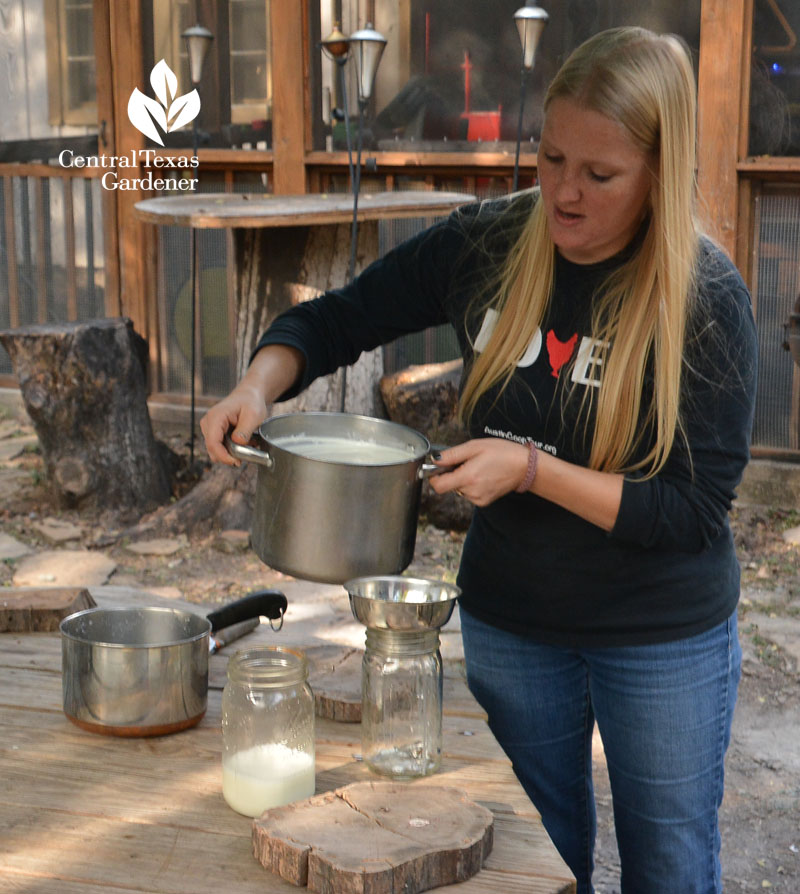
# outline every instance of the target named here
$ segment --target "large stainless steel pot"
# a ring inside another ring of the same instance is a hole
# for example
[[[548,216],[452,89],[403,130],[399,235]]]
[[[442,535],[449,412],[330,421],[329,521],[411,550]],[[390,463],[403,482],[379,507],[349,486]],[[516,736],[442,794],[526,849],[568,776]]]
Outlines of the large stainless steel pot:
[[[355,577],[378,574],[396,574],[407,568],[413,556],[423,476],[441,471],[437,466],[423,462],[431,447],[427,439],[416,430],[388,421],[354,414],[311,412],[272,417],[256,433],[264,445],[263,449],[226,442],[233,457],[259,464],[251,537],[254,550],[268,566],[302,579],[339,584]],[[308,458],[279,446],[275,441],[292,436],[315,438],[344,438],[404,449],[409,459],[377,466]]]
[[[251,594],[204,617],[185,611],[168,608],[93,608],[70,615],[61,622],[63,707],[67,717],[78,726],[92,732],[126,737],[163,735],[195,726],[205,714],[207,702],[209,652],[214,650],[210,634],[246,619],[263,616],[273,619],[282,618],[287,604],[285,596],[277,590],[266,590]]]

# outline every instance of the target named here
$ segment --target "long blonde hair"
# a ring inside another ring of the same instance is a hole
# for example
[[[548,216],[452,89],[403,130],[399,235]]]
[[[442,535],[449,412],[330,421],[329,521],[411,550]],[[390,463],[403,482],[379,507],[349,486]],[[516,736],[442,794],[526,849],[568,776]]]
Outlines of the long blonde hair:
[[[694,214],[696,97],[693,67],[683,42],[672,35],[660,36],[639,27],[615,28],[592,37],[573,52],[551,83],[544,101],[545,114],[552,100],[566,97],[621,124],[635,144],[653,160],[649,223],[638,251],[608,278],[593,304],[592,336],[612,347],[605,349],[602,384],[598,392],[589,466],[604,471],[642,470],[649,478],[664,465],[680,426],[680,389],[686,331],[694,293],[694,268],[698,245],[698,228]],[[498,313],[496,325],[482,352],[476,354],[461,395],[460,412],[465,421],[474,412],[480,399],[493,385],[505,389],[548,309],[554,284],[555,252],[541,200],[537,201],[506,261],[492,305]],[[653,399],[641,406],[647,373],[653,376]],[[644,456],[637,456],[645,443],[649,448]]]

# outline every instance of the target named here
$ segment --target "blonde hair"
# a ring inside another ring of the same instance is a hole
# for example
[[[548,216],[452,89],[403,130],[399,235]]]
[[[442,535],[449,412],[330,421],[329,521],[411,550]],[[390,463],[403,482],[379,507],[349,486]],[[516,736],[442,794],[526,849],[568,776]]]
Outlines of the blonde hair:
[[[605,282],[593,303],[592,336],[613,347],[604,349],[602,384],[581,405],[588,423],[588,406],[597,401],[589,467],[606,471],[642,470],[649,478],[664,465],[680,426],[680,389],[686,331],[694,293],[694,272],[699,236],[694,210],[696,97],[694,75],[687,49],[678,37],[657,35],[642,28],[628,27],[601,32],[573,51],[547,90],[544,112],[556,98],[568,98],[621,124],[637,147],[652,159],[649,221],[640,247]],[[484,350],[476,355],[465,382],[460,404],[462,419],[469,418],[481,398],[493,385],[505,389],[548,309],[554,285],[555,252],[541,200],[537,201],[504,265],[492,304],[500,316]],[[653,376],[653,397],[643,408],[642,399],[647,373]],[[637,457],[644,445],[649,447],[645,455]]]

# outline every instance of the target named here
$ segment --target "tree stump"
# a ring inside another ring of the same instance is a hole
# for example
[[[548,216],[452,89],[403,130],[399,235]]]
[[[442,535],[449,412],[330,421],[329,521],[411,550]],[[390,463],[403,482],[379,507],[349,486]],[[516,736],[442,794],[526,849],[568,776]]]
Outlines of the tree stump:
[[[169,500],[171,487],[165,459],[154,438],[147,406],[145,382],[146,344],[129,319],[117,318],[68,323],[34,325],[0,332],[0,340],[10,355],[26,409],[37,434],[49,480],[59,504],[65,508],[93,508],[118,512],[145,512]]]

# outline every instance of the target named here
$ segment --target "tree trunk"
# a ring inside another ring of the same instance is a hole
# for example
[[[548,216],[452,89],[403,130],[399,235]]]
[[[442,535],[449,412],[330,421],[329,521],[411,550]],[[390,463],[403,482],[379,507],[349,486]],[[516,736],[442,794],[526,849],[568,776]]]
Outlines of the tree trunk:
[[[155,440],[147,408],[145,383],[146,343],[128,319],[97,319],[75,323],[33,325],[0,332],[0,340],[10,355],[24,403],[38,436],[47,473],[59,503],[66,508],[93,508],[123,512],[145,512],[167,501],[172,490],[164,457]]]

